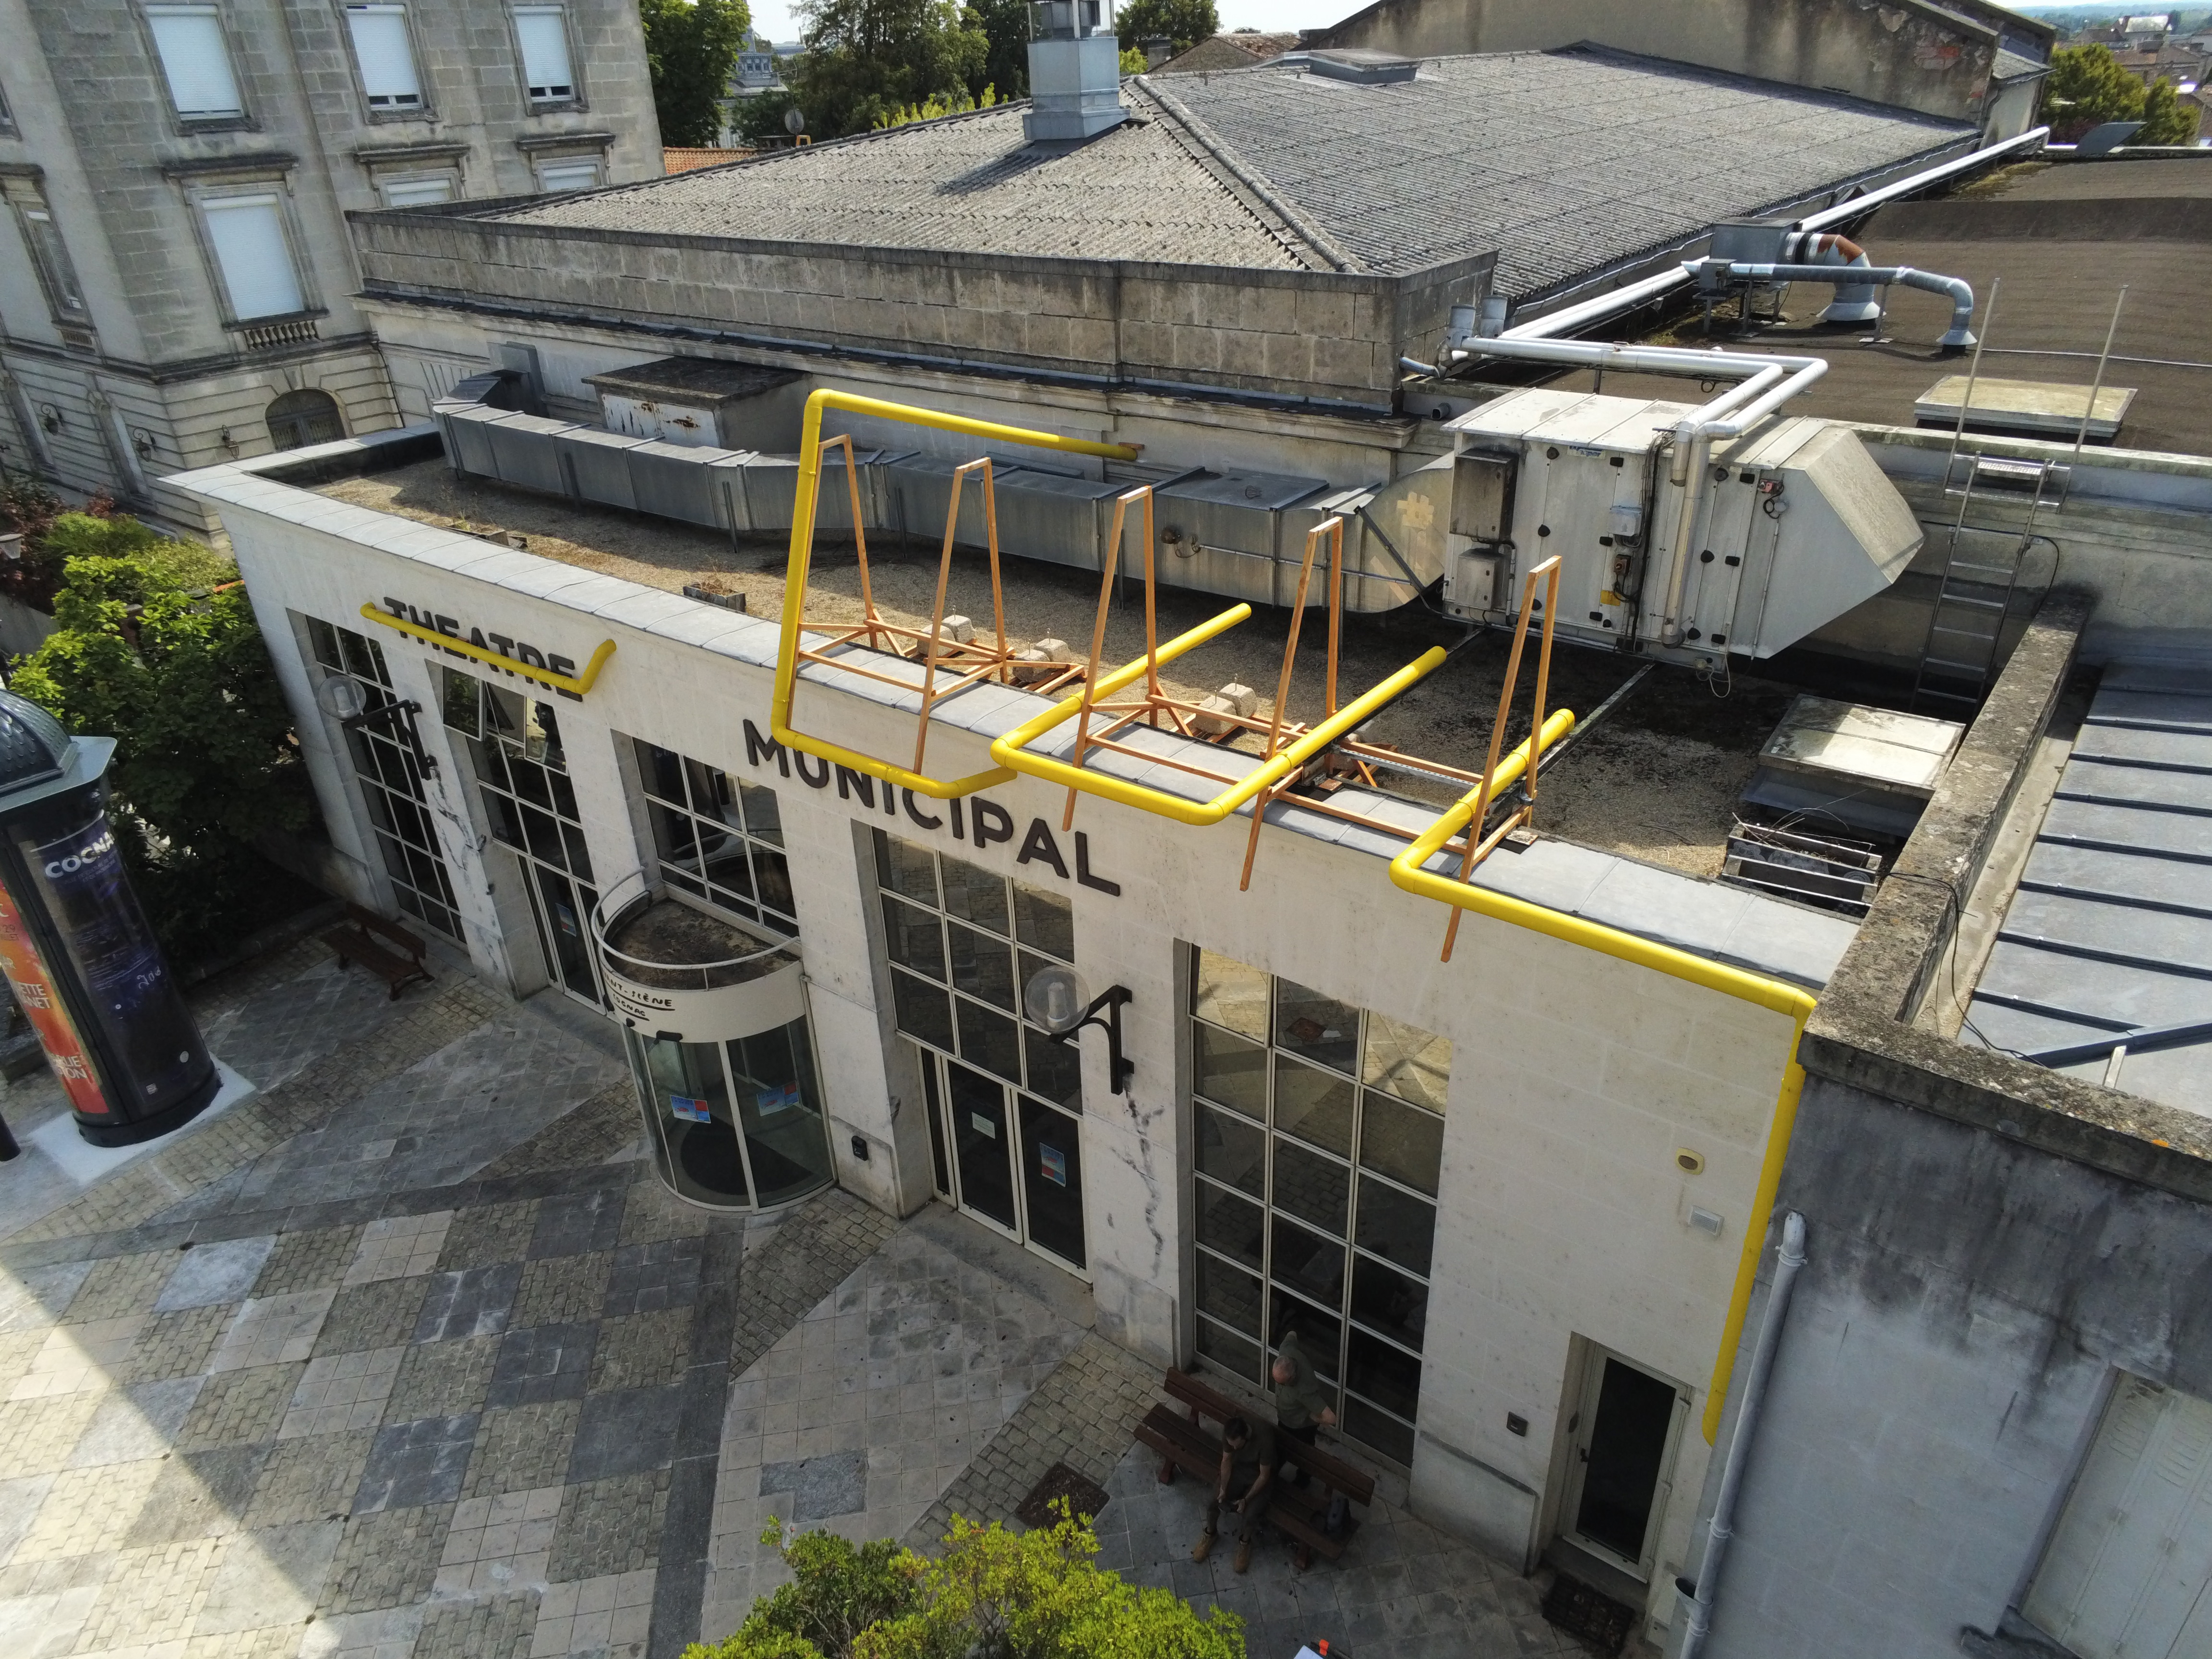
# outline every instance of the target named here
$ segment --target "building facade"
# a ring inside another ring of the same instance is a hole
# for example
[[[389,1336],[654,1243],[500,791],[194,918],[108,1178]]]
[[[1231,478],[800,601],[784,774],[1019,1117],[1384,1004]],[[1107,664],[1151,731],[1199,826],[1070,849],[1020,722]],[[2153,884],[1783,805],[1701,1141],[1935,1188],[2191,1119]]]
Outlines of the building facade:
[[[11,223],[0,240],[0,460],[81,495],[102,493],[180,526],[203,525],[197,506],[159,483],[176,469],[392,426],[398,414],[370,322],[353,303],[361,281],[344,216],[352,210],[580,189],[660,173],[659,145],[636,10],[613,0],[410,0],[410,3],[232,0],[212,3],[4,0],[0,35],[16,46],[0,70],[0,180]]]

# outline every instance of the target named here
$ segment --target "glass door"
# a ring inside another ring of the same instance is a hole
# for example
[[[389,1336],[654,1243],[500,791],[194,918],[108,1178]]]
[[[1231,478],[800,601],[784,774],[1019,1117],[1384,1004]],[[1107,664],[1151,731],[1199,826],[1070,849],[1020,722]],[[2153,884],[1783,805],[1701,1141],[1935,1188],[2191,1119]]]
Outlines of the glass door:
[[[1570,1423],[1572,1449],[1565,1504],[1569,1537],[1640,1578],[1649,1578],[1674,1453],[1688,1402],[1685,1391],[1616,1355],[1592,1346],[1584,1375],[1580,1407]]]
[[[803,1017],[779,1029],[727,1042],[689,1042],[649,1036],[631,1027],[623,1032],[633,1072],[652,1131],[653,1151],[663,1178],[680,1196],[715,1207],[774,1208],[830,1185],[834,1173],[808,1019]]]
[[[1013,1136],[1007,1110],[1006,1085],[957,1062],[947,1061],[948,1097],[962,1206],[983,1216],[1010,1233],[1019,1233],[1011,1164]]]
[[[1087,1267],[1079,1116],[920,1044],[910,1048],[921,1070],[932,1146],[933,1175],[938,1193],[959,1209],[1079,1273]]]

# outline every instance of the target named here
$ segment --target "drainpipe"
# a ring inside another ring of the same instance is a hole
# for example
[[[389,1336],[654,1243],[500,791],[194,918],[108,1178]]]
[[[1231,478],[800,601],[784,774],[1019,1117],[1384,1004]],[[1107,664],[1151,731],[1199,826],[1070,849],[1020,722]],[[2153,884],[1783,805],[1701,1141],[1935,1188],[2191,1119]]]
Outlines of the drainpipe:
[[[1769,1302],[1764,1314],[1738,1415],[1725,1459],[1721,1485],[1709,1525],[1708,1541],[1694,1587],[1686,1579],[1676,1580],[1686,1614],[1686,1630],[1677,1659],[1698,1659],[1709,1633],[1715,1597],[1727,1547],[1732,1538],[1735,1504],[1749,1459],[1760,1408],[1796,1275],[1805,1262],[1805,1223],[1801,1214],[1791,1211],[1785,1219]]]
[[[1680,641],[1680,614],[1707,453],[1713,441],[1738,436],[1816,382],[1829,368],[1823,358],[1515,337],[1477,341],[1447,354],[1447,362],[1477,355],[1604,370],[1620,369],[1741,382],[1686,416],[1674,428],[1670,480],[1681,492],[1661,637],[1668,645]]]

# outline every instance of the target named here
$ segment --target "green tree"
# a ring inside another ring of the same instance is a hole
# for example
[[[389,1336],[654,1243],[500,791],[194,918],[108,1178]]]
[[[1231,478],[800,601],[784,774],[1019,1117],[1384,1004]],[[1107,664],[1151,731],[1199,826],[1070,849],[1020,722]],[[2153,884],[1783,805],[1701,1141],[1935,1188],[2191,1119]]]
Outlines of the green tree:
[[[2043,112],[2057,141],[2069,142],[2104,122],[2142,118],[2146,89],[2121,67],[2112,52],[2101,44],[2058,49],[2053,55],[2051,72],[2045,82]]]
[[[796,97],[787,90],[765,92],[737,101],[732,124],[734,135],[744,144],[756,145],[767,139],[782,140],[789,136],[784,119],[787,112],[799,106]]]
[[[964,12],[951,0],[805,0],[805,53],[786,74],[812,135],[821,140],[869,131],[895,112],[939,97],[949,100],[971,94],[988,58],[990,43],[972,11]]]
[[[1172,40],[1174,52],[1181,53],[1221,31],[1215,0],[1133,0],[1118,9],[1115,19],[1118,37],[1122,47],[1140,49],[1145,40],[1164,37]]]
[[[989,43],[981,74],[983,83],[994,88],[1000,100],[1025,98],[1029,94],[1027,49],[1030,37],[1030,0],[969,0],[967,9]],[[981,90],[971,83],[971,89],[980,99]]]
[[[1246,1659],[1241,1619],[1217,1607],[1203,1619],[1169,1590],[1130,1586],[1092,1561],[1097,1547],[1087,1518],[1073,1518],[1063,1502],[1060,1520],[1052,1527],[1017,1534],[955,1516],[942,1558],[933,1561],[884,1540],[860,1547],[823,1534],[787,1534],[772,1525],[762,1540],[776,1546],[795,1573],[794,1582],[759,1601],[737,1634],[718,1647],[690,1647],[684,1659]]]
[[[2195,106],[2182,103],[2173,82],[2161,77],[2149,88],[2140,114],[2144,125],[2130,143],[2142,145],[2188,145],[2193,143],[2197,135],[2200,112]]]
[[[676,146],[713,146],[722,128],[729,82],[751,25],[746,0],[640,0],[651,82],[663,143]]]
[[[197,544],[163,538],[131,518],[58,517],[44,536],[47,550],[65,561],[54,607],[58,629],[15,669],[10,688],[49,710],[71,732],[116,738],[112,816],[120,844],[164,946],[180,959],[209,956],[272,917],[269,904],[297,890],[252,849],[253,839],[270,828],[297,830],[308,823],[312,806],[291,736],[291,720],[246,593],[228,561]]]

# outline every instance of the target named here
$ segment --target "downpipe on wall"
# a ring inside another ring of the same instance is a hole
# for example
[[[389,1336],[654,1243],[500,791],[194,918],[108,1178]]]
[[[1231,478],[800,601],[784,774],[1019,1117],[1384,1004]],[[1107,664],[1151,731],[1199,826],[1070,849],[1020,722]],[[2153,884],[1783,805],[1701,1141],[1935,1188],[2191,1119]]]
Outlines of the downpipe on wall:
[[[1686,1577],[1676,1580],[1685,1613],[1685,1632],[1677,1659],[1697,1659],[1709,1635],[1714,1603],[1724,1558],[1733,1534],[1735,1508],[1749,1460],[1764,1396],[1798,1271],[1806,1262],[1806,1228],[1802,1215],[1792,1211],[1785,1218],[1769,1302],[1764,1312],[1738,1415],[1725,1459],[1721,1484],[1708,1528],[1708,1541],[1694,1586]]]

